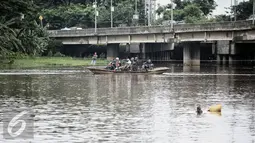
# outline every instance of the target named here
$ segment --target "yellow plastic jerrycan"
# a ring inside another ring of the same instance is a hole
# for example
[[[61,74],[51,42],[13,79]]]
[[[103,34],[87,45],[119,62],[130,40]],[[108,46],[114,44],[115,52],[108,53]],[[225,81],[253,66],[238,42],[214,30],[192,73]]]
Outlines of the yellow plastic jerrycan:
[[[208,111],[211,112],[221,112],[222,107],[219,103],[219,105],[214,105],[210,107],[209,107]]]

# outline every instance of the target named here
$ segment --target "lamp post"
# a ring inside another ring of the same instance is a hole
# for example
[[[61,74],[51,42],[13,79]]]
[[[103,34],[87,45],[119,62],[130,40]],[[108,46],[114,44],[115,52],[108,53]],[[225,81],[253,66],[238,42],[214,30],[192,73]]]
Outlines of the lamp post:
[[[94,4],[93,5],[94,9],[95,7],[95,33],[97,33],[97,18],[98,14],[97,7],[97,1],[95,0]]]
[[[173,0],[171,0],[171,30],[173,30],[173,11],[175,8],[175,3],[174,5]]]
[[[113,28],[113,17],[114,7],[112,6],[113,0],[111,0],[111,28]]]
[[[138,8],[137,4],[137,0],[135,0],[135,14],[137,14],[137,6]]]
[[[237,20],[236,13],[237,0],[234,0],[234,21],[236,21]]]
[[[148,20],[148,26],[151,26],[151,0],[148,0],[148,18],[147,16]]]
[[[135,0],[135,12],[133,16],[134,25],[137,26],[139,18],[137,7],[137,0]]]
[[[252,23],[254,26],[255,22],[255,16],[254,18],[255,10],[255,0],[253,0],[253,13],[252,17],[253,17]]]
[[[231,1],[230,14],[230,20],[232,23],[232,9],[233,7],[232,0],[229,1]]]

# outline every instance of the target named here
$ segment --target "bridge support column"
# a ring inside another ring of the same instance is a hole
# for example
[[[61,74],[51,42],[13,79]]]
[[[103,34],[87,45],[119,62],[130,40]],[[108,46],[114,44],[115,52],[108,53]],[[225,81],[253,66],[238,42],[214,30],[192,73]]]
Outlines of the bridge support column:
[[[191,47],[185,46],[183,48],[183,64],[186,66],[191,66]]]
[[[128,55],[129,57],[130,55],[130,44],[128,42],[126,45],[126,52]]]
[[[229,41],[225,40],[226,41],[217,41],[217,59],[217,63],[220,64],[222,63],[223,65],[228,64],[230,65],[235,64],[234,59],[235,61],[235,56],[238,52],[237,53],[236,45],[233,41]],[[218,57],[222,56],[222,60],[219,58]]]
[[[146,52],[145,54],[146,50],[145,52],[146,44],[144,43],[140,43],[139,47],[140,53],[140,57],[141,59],[145,59],[146,57]]]
[[[183,62],[184,66],[200,66],[200,49],[199,44],[195,43],[197,44],[193,43],[186,43],[185,45],[184,43],[183,52]]]
[[[222,55],[222,64],[225,65],[227,64],[227,55]]]
[[[107,60],[111,60],[115,58],[119,55],[119,44],[108,44],[107,47]]]
[[[230,55],[229,58],[229,65],[234,65],[235,64],[234,61],[234,56]]]
[[[237,53],[236,45],[233,41],[231,42],[230,43],[230,49],[229,53],[230,51],[229,56],[229,65],[231,65],[236,64],[234,60],[235,60],[235,56]]]
[[[220,66],[221,62],[221,55],[218,54],[217,57],[217,64],[219,64]]]

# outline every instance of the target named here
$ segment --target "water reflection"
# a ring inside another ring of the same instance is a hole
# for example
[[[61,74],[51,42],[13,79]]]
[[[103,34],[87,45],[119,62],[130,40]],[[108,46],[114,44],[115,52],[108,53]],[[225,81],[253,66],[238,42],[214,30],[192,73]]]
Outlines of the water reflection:
[[[18,109],[24,107],[29,107],[35,110],[35,137],[34,142],[146,142],[254,142],[255,134],[254,118],[255,78],[253,70],[222,67],[191,69],[185,69],[181,67],[172,67],[169,74],[163,75],[132,75],[128,74],[122,75],[93,75],[89,73],[78,72],[67,74],[43,74],[21,75],[0,75],[1,114],[5,113],[9,109]],[[219,103],[223,105],[223,110],[222,114],[206,113],[208,106]],[[200,117],[196,115],[196,104],[200,104],[204,112]],[[239,75],[244,73],[250,75]],[[0,139],[2,143],[5,139]]]

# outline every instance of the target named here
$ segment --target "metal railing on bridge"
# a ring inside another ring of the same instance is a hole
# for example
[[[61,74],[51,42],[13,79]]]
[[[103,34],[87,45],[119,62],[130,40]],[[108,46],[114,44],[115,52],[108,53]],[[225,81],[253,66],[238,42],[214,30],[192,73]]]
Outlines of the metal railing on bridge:
[[[85,36],[108,35],[123,35],[138,34],[157,33],[169,33],[171,32],[171,28],[167,26],[152,26],[148,27],[123,27],[105,28],[97,28],[97,29],[96,33],[94,28],[93,28],[78,30],[49,30],[50,36],[53,37],[76,37]]]
[[[229,31],[242,30],[251,29],[253,28],[252,21],[237,21],[235,22],[229,22],[215,23],[195,24],[180,24],[174,25],[174,29],[172,30],[170,26],[153,26],[133,27],[124,27],[104,28],[97,28],[97,29],[96,33],[94,28],[93,28],[78,30],[49,30],[50,37],[72,37],[91,36],[95,36],[100,35],[98,36],[111,35],[130,35],[141,34],[145,34],[152,33],[150,34],[159,33],[169,33],[173,32],[178,33],[192,32],[211,31]]]
[[[252,21],[238,21],[234,22],[229,22],[213,23],[195,24],[184,24],[174,25],[174,32],[179,33],[192,32],[209,31],[224,31],[229,30],[233,31],[238,30],[252,29],[253,25],[252,26]]]

